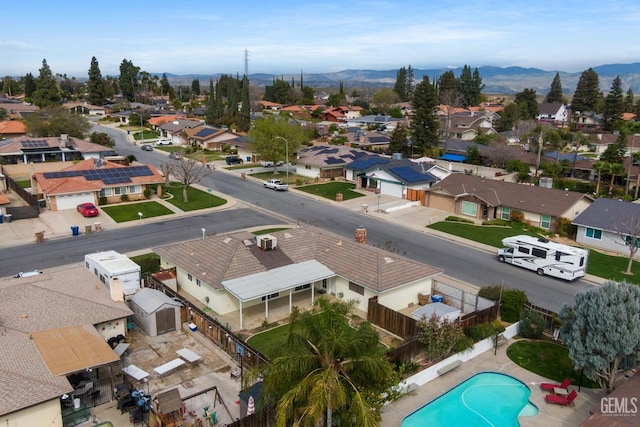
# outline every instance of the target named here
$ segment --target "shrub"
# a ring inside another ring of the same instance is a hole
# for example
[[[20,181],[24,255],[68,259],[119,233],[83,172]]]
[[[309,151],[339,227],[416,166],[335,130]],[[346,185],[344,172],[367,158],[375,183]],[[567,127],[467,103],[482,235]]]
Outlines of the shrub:
[[[473,326],[465,328],[464,331],[465,335],[471,339],[476,342],[480,341],[491,336],[495,333],[494,327],[488,323],[483,323],[481,324],[477,324]]]
[[[129,201],[129,196],[126,194],[122,194],[120,198],[122,202],[126,202]]]
[[[145,190],[143,192],[144,197],[147,199],[149,199],[150,198],[152,193],[151,189],[147,188],[145,188]]]
[[[456,222],[469,223],[473,224],[475,222],[473,221],[468,219],[455,216],[449,216],[445,218],[445,221],[451,221]]]
[[[527,309],[522,311],[520,319],[519,330],[519,334],[524,338],[539,339],[542,335],[545,329],[546,324],[543,316],[538,312]]]
[[[457,353],[467,350],[473,347],[474,341],[473,339],[467,336],[464,336],[459,339],[458,340],[454,346],[453,351]]]
[[[478,293],[479,296],[493,301],[498,301],[499,297],[500,299],[501,288],[504,288],[500,285],[489,285],[491,286],[486,286],[481,288]]]
[[[515,209],[510,212],[510,216],[509,217],[511,222],[520,222],[520,223],[524,222],[524,213],[521,211]]]
[[[486,220],[482,222],[482,225],[489,225],[506,226],[510,226],[510,225],[509,221],[501,219],[495,219],[491,220]]]
[[[500,312],[502,320],[511,323],[513,323],[519,320],[522,310],[523,304],[525,304],[528,300],[525,292],[523,291],[512,289],[505,289],[502,293]]]
[[[571,224],[571,222],[568,218],[561,217],[556,220],[556,230],[559,236],[563,237],[567,237],[572,236],[576,233],[577,227]]]
[[[106,205],[108,203],[107,198],[107,197],[102,196],[100,197],[99,198],[99,205]]]

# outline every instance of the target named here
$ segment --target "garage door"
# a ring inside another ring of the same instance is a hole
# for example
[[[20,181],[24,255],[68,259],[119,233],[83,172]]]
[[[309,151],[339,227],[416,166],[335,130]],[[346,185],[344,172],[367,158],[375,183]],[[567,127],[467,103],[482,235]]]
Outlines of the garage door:
[[[397,184],[385,182],[381,182],[381,193],[395,197],[400,198],[404,197],[403,196],[403,188],[402,184]]]
[[[79,194],[60,195],[56,196],[56,202],[57,210],[61,210],[76,209],[77,205],[84,203],[95,203],[93,193],[81,193]]]

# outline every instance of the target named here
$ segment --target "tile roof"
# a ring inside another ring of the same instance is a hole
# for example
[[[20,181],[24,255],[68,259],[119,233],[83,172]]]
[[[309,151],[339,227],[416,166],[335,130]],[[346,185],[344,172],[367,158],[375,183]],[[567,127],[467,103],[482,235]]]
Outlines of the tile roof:
[[[2,319],[2,332],[0,336],[0,363],[0,416],[9,413],[57,398],[65,393],[71,393],[73,389],[65,377],[57,377],[50,373],[30,336],[32,332],[77,325],[94,324],[122,318],[134,313],[122,302],[111,301],[109,291],[82,263],[49,271],[36,276],[0,279],[0,319]]]
[[[580,226],[591,227],[609,231],[617,232],[616,227],[622,227],[625,221],[633,220],[636,223],[640,218],[640,204],[633,203],[620,200],[601,198],[597,198],[591,205],[575,218],[572,224]]]
[[[592,200],[588,195],[581,193],[519,184],[497,180],[483,178],[471,175],[461,174],[451,174],[426,191],[445,193],[453,197],[474,196],[492,207],[505,206],[528,212],[550,215],[555,218],[563,216],[575,203],[581,200]]]
[[[82,153],[111,153],[115,150],[111,148],[89,142],[82,139],[71,137],[66,141],[59,137],[41,137],[35,138],[27,136],[21,136],[11,140],[5,144],[0,145],[0,154],[6,155],[9,154],[22,154],[26,148],[24,144],[31,144],[35,141],[44,148],[55,149],[67,152],[74,152],[78,151]]]
[[[80,174],[76,176],[54,177],[55,173],[46,172],[42,172],[34,174],[34,178],[44,193],[50,195],[65,194],[79,192],[99,191],[103,188],[124,186],[126,185],[163,183],[164,179],[153,165],[139,165],[127,166],[108,161],[95,162],[95,159],[88,159],[72,165],[59,171],[60,172],[76,172]],[[145,167],[149,170],[143,175],[139,175],[137,172],[129,174],[129,181],[123,182],[108,182],[107,178],[98,176],[97,179],[94,179],[85,172],[92,171],[119,170],[124,171],[136,171]]]
[[[321,263],[338,275],[377,292],[384,292],[424,278],[442,273],[440,269],[417,262],[387,251],[353,241],[313,227],[303,227],[271,233],[277,240],[277,250],[262,252],[262,256],[268,257],[275,256],[281,257],[280,251],[293,263],[315,260]],[[221,282],[267,271],[266,262],[256,257],[251,248],[256,246],[244,244],[254,237],[246,232],[215,236],[154,248],[154,251],[167,261],[190,273],[215,289],[222,289]]]
[[[21,121],[13,120],[0,121],[0,134],[21,134],[19,133],[26,134],[26,128],[25,124]]]

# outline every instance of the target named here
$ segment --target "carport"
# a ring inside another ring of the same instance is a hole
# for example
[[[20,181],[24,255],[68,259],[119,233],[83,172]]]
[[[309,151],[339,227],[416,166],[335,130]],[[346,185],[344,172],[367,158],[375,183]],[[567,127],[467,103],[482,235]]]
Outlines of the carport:
[[[335,273],[317,260],[310,260],[285,266],[231,280],[223,281],[222,286],[239,301],[240,328],[243,329],[243,308],[244,304],[260,299],[264,302],[265,318],[269,319],[269,300],[279,298],[281,293],[288,292],[289,304],[289,313],[291,313],[293,306],[292,302],[294,293],[310,288],[312,305],[315,298],[315,291],[313,283],[334,277]]]

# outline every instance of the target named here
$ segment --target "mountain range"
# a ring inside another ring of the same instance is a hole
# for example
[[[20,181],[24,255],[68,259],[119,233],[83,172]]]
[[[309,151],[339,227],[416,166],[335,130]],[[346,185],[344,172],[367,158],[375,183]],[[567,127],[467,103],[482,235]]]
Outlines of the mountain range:
[[[483,66],[477,67],[485,87],[483,93],[512,95],[527,88],[536,90],[537,94],[546,94],[556,73],[560,76],[563,92],[568,95],[574,92],[582,72],[549,71],[536,68]],[[339,72],[319,73],[303,73],[304,84],[316,88],[337,88],[342,81],[344,88],[373,87],[387,87],[395,85],[398,69],[390,70],[347,69]],[[609,64],[592,67],[599,77],[600,87],[605,94],[609,92],[612,82],[616,76],[620,76],[625,93],[630,87],[635,94],[640,94],[640,62],[628,64]],[[270,85],[276,78],[299,83],[301,73],[277,75],[262,73],[249,74],[251,84],[261,86]],[[199,79],[201,85],[208,84],[209,79],[216,80],[221,74],[209,75],[194,74],[184,75],[167,74],[167,78],[174,85],[190,85],[194,79]],[[415,82],[420,82],[425,74],[432,82],[446,71],[453,71],[456,77],[460,76],[463,67],[458,68],[418,69],[413,70]]]

